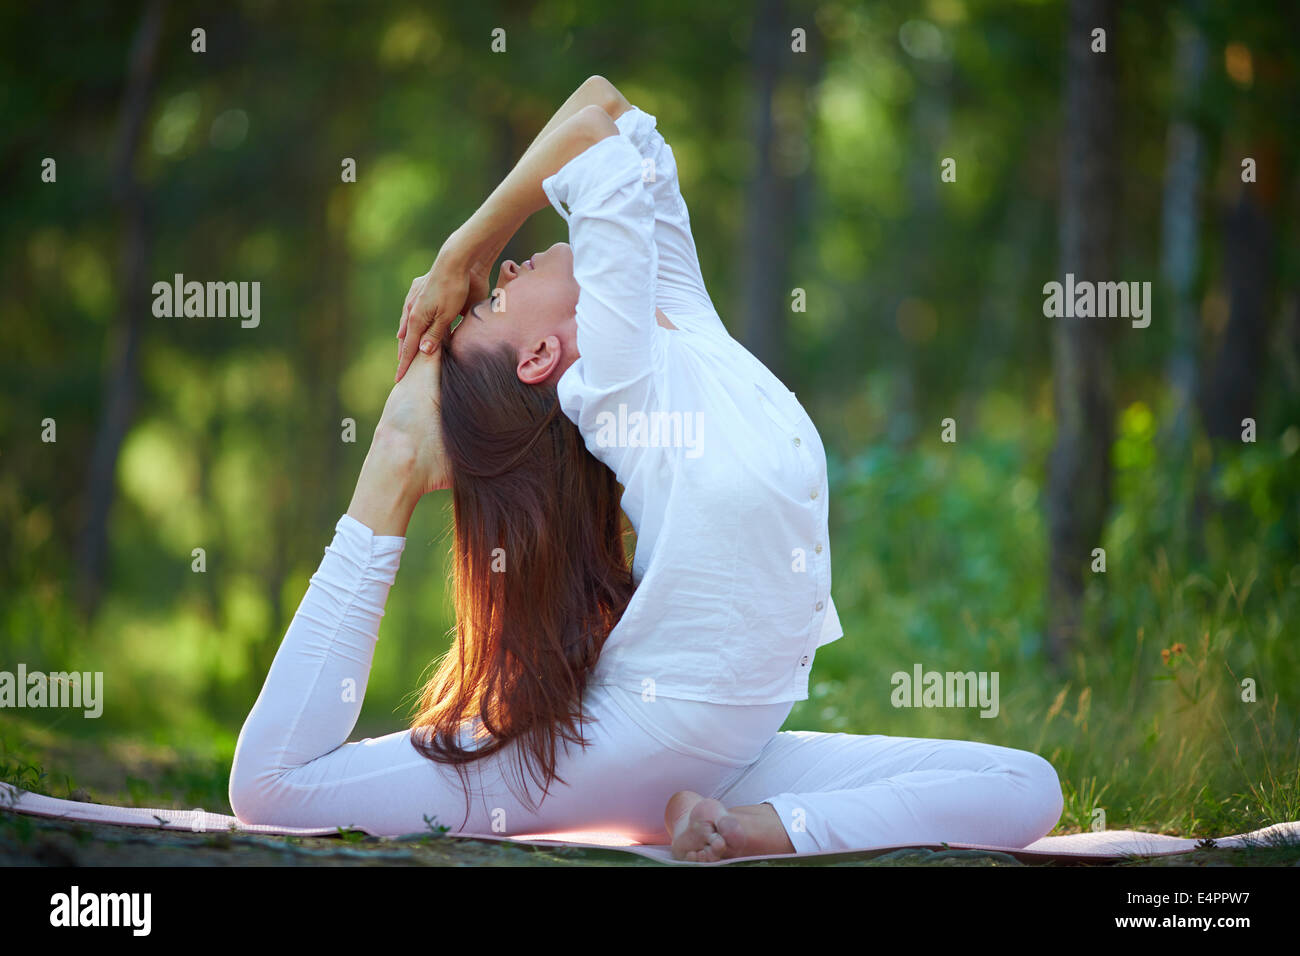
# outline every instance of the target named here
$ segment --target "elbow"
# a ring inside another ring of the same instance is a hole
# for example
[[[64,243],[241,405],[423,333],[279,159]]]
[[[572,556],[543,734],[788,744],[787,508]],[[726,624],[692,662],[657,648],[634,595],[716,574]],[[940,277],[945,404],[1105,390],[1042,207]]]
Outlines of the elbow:
[[[603,108],[594,104],[589,104],[577,112],[571,120],[574,135],[584,144],[589,146],[609,136],[618,134],[618,127]]]
[[[613,83],[599,75],[592,75],[586,79],[582,85],[585,101],[598,106],[612,119],[616,118],[628,109],[630,105]]]

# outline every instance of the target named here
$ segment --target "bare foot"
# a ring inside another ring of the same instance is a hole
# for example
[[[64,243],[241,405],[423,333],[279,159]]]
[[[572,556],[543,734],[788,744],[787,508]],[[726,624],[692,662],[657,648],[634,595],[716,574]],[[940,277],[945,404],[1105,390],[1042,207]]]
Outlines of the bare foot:
[[[791,853],[795,851],[775,810],[770,804],[736,807],[729,810],[719,801],[705,798],[692,791],[679,791],[670,798],[665,811],[666,828],[671,838],[673,858],[694,862],[712,862],[742,856]]]

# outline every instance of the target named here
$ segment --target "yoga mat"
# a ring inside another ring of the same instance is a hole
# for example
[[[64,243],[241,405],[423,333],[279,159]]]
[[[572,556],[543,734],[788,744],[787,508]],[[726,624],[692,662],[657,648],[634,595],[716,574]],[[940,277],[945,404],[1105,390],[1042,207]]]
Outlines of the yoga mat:
[[[900,844],[840,851],[739,857],[713,863],[692,863],[673,859],[669,845],[634,844],[616,834],[584,833],[503,836],[499,834],[447,833],[445,839],[470,839],[548,847],[569,847],[623,851],[662,862],[692,866],[722,865],[744,861],[771,860],[824,863],[864,860],[906,849],[980,851],[1002,853],[1028,863],[1062,862],[1077,863],[1108,863],[1131,857],[1159,857],[1191,852],[1205,841],[1137,831],[1121,830],[1045,837],[1023,848],[973,844]],[[0,809],[36,816],[91,823],[198,832],[234,832],[263,835],[336,836],[339,828],[292,828],[241,824],[235,817],[201,810],[130,808],[52,798],[0,783]],[[1214,840],[1213,846],[1225,848],[1275,844],[1284,841],[1300,843],[1300,820]],[[428,835],[414,833],[405,838]]]

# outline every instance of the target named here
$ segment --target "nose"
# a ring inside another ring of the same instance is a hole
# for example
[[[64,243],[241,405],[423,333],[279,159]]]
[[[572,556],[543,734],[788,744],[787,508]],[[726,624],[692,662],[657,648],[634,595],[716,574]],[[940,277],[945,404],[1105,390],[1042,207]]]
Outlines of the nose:
[[[513,260],[504,260],[500,269],[500,273],[502,277],[514,278],[520,271],[519,265]]]

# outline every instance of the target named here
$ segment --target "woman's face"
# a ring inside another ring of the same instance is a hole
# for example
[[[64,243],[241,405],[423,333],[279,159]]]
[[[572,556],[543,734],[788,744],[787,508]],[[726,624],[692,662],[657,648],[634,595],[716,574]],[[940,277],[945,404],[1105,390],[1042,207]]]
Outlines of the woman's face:
[[[449,345],[459,358],[467,350],[508,344],[517,352],[519,378],[530,385],[556,381],[577,357],[575,315],[579,289],[573,274],[573,252],[567,243],[559,242],[521,264],[507,259],[500,264],[496,286],[492,295],[473,306],[453,331]]]

